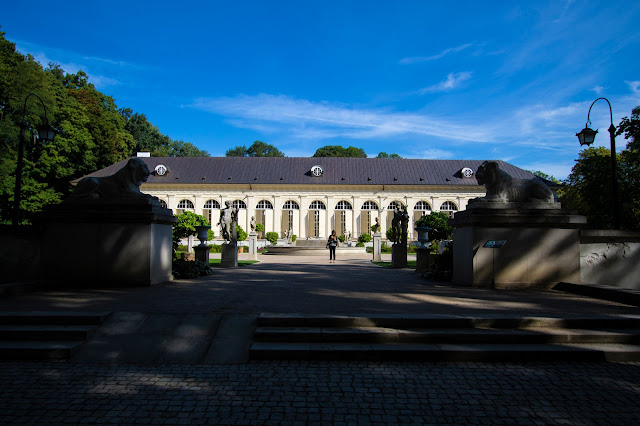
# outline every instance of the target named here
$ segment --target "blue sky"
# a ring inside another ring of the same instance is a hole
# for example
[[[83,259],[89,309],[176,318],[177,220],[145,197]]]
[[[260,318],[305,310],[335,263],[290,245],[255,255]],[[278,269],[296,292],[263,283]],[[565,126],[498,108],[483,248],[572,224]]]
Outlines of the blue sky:
[[[7,0],[2,7],[0,26],[21,53],[30,53],[44,65],[53,61],[69,72],[85,71],[99,90],[114,97],[118,105],[144,114],[164,133],[175,139],[188,141],[216,156],[223,156],[227,149],[259,140],[275,145],[288,156],[310,156],[322,145],[360,146],[372,157],[382,150],[409,158],[462,159],[502,159],[523,168],[540,171],[566,178],[580,150],[575,133],[584,128],[590,104],[601,95],[611,100],[615,125],[640,102],[640,2],[630,1],[333,1],[311,2],[289,1],[102,1],[66,2]],[[592,127],[601,129],[595,144],[608,146],[609,113],[607,103],[599,100],[591,112]],[[618,136],[617,147],[623,149],[627,141]]]

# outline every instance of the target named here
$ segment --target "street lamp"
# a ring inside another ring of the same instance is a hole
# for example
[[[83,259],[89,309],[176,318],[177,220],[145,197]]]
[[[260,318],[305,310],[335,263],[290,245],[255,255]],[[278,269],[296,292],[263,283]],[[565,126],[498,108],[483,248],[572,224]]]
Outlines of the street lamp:
[[[614,229],[619,229],[619,227],[617,181],[617,164],[615,144],[615,136],[616,128],[613,123],[611,105],[607,98],[602,97],[595,100],[590,106],[586,123],[585,128],[575,135],[579,138],[580,146],[585,145],[590,146],[594,141],[598,130],[594,130],[588,127],[591,123],[589,118],[590,116],[591,109],[598,100],[604,100],[608,103],[610,111],[610,118],[611,124],[608,130],[610,134],[611,156],[612,180],[612,202],[613,224]]]
[[[14,201],[12,222],[13,226],[17,226],[20,222],[21,211],[20,210],[20,205],[22,181],[22,173],[24,158],[24,152],[25,136],[28,125],[26,121],[26,108],[28,99],[32,96],[35,96],[41,102],[44,112],[44,117],[42,123],[36,127],[38,134],[38,139],[43,142],[52,141],[55,135],[55,131],[49,124],[47,117],[45,104],[39,96],[31,92],[25,99],[24,103],[22,120],[20,126],[20,133],[16,173],[16,180],[14,194]]]

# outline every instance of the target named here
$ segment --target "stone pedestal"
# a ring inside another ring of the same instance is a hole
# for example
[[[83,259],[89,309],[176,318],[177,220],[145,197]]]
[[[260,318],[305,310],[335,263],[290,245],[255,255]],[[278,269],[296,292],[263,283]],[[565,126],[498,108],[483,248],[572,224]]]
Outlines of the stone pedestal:
[[[238,251],[237,242],[226,243],[222,244],[221,249],[221,267],[228,268],[234,268],[238,266]]]
[[[249,233],[248,237],[249,259],[252,260],[257,260],[257,233],[253,231]]]
[[[96,285],[151,285],[172,280],[172,226],[177,220],[170,210],[160,206],[157,200],[145,198],[109,201],[93,200],[69,201],[59,205],[50,206],[34,219],[42,231],[42,270],[45,279],[68,282],[75,282],[88,287]]]
[[[416,272],[421,274],[429,270],[430,262],[430,254],[431,248],[416,248]]]
[[[528,203],[502,203],[494,205],[482,203],[470,206],[464,211],[457,212],[452,222],[454,229],[453,264],[453,282],[458,284],[489,288],[520,288],[535,287],[548,288],[561,281],[580,283],[580,249],[579,228],[586,223],[586,218],[571,212],[562,210],[558,203],[541,203],[540,205]],[[486,241],[506,241],[500,248],[491,248]]]
[[[210,247],[207,245],[201,246],[203,245],[198,245],[193,247],[193,248],[195,252],[195,259],[204,262],[208,265],[209,264],[210,256]]]
[[[392,268],[407,268],[407,247],[405,244],[397,243],[392,245]]]
[[[373,236],[373,261],[376,262],[382,262],[381,253],[382,238],[380,232],[375,232]]]

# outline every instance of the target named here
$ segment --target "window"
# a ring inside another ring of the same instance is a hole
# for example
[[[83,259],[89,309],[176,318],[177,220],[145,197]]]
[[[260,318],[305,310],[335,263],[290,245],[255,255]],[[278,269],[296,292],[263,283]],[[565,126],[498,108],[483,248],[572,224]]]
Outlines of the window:
[[[397,210],[399,206],[403,205],[404,204],[398,201],[391,201],[388,206],[388,210]]]
[[[165,200],[160,199],[160,203],[161,207],[166,208],[167,208],[167,204]]]
[[[256,208],[259,209],[263,210],[268,209],[273,209],[273,206],[271,202],[267,200],[263,200],[259,201]]]
[[[341,212],[340,210],[340,221],[339,226],[340,232],[339,230],[339,235],[346,235],[346,213],[343,209]]]
[[[429,203],[424,201],[419,201],[415,204],[414,209],[414,210],[429,211],[431,211],[431,207]]]
[[[339,201],[337,204],[335,209],[338,210],[352,210],[352,208],[351,204],[347,201]]]
[[[316,200],[311,203],[309,209],[312,210],[326,210],[326,208],[323,202],[321,201]]]
[[[319,210],[315,210],[313,213],[313,237],[318,238],[319,238],[320,224],[320,217]],[[323,207],[325,206],[322,203]]]
[[[204,205],[203,211],[203,215],[208,221],[211,225],[213,223],[212,221],[213,217],[212,212],[213,209],[220,209],[220,205],[218,201],[214,200],[208,200]]]
[[[216,200],[209,200],[204,204],[204,208],[207,209],[220,209],[220,205],[218,201]]]
[[[297,202],[291,200],[286,202],[285,203],[283,207],[284,210],[299,210],[299,206]]]
[[[178,203],[176,211],[176,214],[179,215],[183,213],[188,210],[193,212],[194,210],[194,206],[193,204],[190,200],[184,199]]]
[[[440,210],[449,214],[450,217],[453,217],[454,214],[458,209],[454,202],[448,201],[446,201],[441,205]]]
[[[246,209],[246,205],[244,201],[240,200],[234,200],[232,203],[232,207],[238,209]]]
[[[371,201],[367,201],[362,205],[361,210],[378,210],[378,206],[375,202]]]

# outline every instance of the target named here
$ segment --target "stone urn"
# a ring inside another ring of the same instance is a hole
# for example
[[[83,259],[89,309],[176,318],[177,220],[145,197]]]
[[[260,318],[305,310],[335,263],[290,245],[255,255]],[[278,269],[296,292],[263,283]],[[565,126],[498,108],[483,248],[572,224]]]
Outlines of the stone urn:
[[[211,227],[207,225],[201,225],[199,226],[195,226],[198,240],[200,240],[200,246],[205,246],[208,236],[208,231]]]
[[[421,245],[417,248],[423,249],[427,249],[429,247],[425,244],[430,241],[428,236],[428,232],[433,229],[429,227],[416,227],[415,230],[416,230],[418,234],[418,238],[417,238]]]

